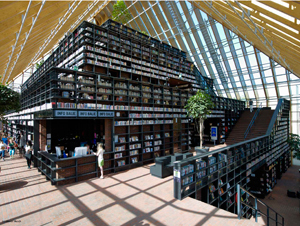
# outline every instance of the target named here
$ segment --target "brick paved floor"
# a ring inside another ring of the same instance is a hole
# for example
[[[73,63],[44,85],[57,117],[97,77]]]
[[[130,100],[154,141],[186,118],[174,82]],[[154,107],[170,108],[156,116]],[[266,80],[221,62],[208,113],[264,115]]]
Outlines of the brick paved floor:
[[[300,174],[299,172],[300,166],[294,165],[288,169],[286,173],[283,174],[281,179],[277,181],[277,185],[273,188],[273,192],[261,200],[277,212],[283,216],[285,221],[285,225],[290,226],[300,226],[300,199],[287,197],[287,189],[294,191],[300,191]],[[260,217],[257,221],[262,224],[266,223],[266,218]],[[258,205],[259,209],[265,213],[267,211],[265,207]],[[270,221],[271,225],[275,225],[276,222]],[[272,217],[275,218],[275,216],[273,213]]]
[[[44,225],[133,225],[138,226],[159,225],[157,226],[170,225],[174,226],[179,225],[189,226],[192,225],[218,226],[251,225],[259,225],[251,221],[247,220],[239,221],[235,215],[190,198],[180,201],[173,198],[173,184],[172,177],[161,179],[154,177],[150,175],[149,165],[116,174],[106,176],[104,180],[98,178],[74,184],[56,187],[51,185],[35,168],[28,170],[25,159],[17,159],[0,161],[0,165],[2,169],[0,176],[0,225]]]

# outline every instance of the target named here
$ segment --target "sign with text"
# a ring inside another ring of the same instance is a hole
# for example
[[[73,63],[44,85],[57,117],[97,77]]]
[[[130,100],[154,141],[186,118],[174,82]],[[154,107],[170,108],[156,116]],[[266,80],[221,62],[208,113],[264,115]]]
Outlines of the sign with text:
[[[78,116],[81,117],[97,117],[97,112],[95,111],[78,111]]]
[[[55,110],[55,117],[77,117],[77,111],[75,110]]]
[[[112,111],[99,111],[98,113],[98,117],[114,117],[114,112]]]
[[[211,127],[211,140],[217,140],[217,127]]]

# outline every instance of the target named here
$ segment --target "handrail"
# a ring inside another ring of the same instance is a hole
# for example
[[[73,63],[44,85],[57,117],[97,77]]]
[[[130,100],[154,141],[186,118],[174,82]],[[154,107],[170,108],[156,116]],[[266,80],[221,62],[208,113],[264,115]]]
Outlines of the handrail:
[[[275,122],[277,118],[279,112],[281,108],[284,101],[284,99],[279,99],[278,102],[276,109],[275,109],[272,117],[267,130],[266,134],[269,135],[271,132],[273,128]]]
[[[260,111],[262,107],[262,102],[261,102],[258,109],[257,110],[254,115],[250,123],[249,124],[248,128],[247,129],[244,134],[244,138],[245,140],[252,127]]]
[[[271,225],[270,224],[270,219],[276,222],[276,226],[279,224],[283,226],[284,226],[284,217],[278,213],[273,209],[263,202],[257,198],[249,192],[244,188],[239,185],[241,184],[237,184],[237,206],[238,218],[241,219],[241,213],[242,207],[241,209],[241,204],[243,204],[255,211],[255,220],[257,223],[257,212],[258,212],[266,217],[267,217],[267,226]],[[242,190],[247,194],[253,198],[254,198],[255,206],[256,207],[253,207],[242,201],[241,200],[241,190]],[[257,202],[261,203],[263,206],[267,207],[267,214],[263,213],[262,211],[257,208]],[[270,218],[270,214],[269,210],[273,211],[275,214],[275,219],[271,217]],[[279,221],[278,220],[278,216],[281,217],[281,222]]]

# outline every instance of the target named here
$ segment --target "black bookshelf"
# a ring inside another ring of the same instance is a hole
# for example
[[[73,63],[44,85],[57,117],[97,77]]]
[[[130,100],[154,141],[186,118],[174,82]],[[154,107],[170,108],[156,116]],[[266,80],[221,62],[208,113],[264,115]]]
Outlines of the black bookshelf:
[[[277,183],[278,175],[276,166],[281,162],[283,169],[287,169],[290,165],[290,151],[286,141],[286,137],[289,132],[288,123],[281,123],[289,121],[289,100],[280,99],[275,110],[266,135],[249,140],[216,150],[203,154],[197,155],[175,163],[174,168],[174,197],[181,200],[187,197],[191,197],[237,214],[236,203],[237,184],[259,197],[264,198]],[[252,214],[250,209],[245,205],[242,212],[243,217],[250,218]],[[251,204],[245,192],[242,196],[243,202]]]

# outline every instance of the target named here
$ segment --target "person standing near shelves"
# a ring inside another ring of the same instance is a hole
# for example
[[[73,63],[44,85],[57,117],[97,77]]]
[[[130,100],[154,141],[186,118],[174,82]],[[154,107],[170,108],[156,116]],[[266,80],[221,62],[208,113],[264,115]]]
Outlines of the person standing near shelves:
[[[8,140],[6,135],[5,134],[2,138],[3,143],[7,145],[8,145]]]
[[[105,151],[103,147],[103,143],[98,143],[97,149],[97,153],[93,153],[98,156],[98,163],[101,171],[101,175],[100,177],[101,179],[105,178],[103,176],[103,172],[104,160],[103,155]]]
[[[26,146],[25,147],[25,157],[27,161],[28,169],[32,168],[31,167],[31,161],[33,148],[32,143],[31,141],[28,141]]]
[[[6,145],[1,139],[0,142],[0,151],[1,157],[3,160],[4,162],[5,160],[5,153]]]
[[[249,100],[250,112],[253,112],[253,101],[251,99]]]

